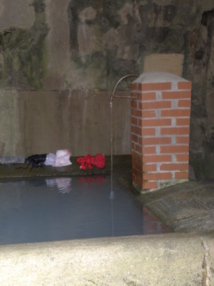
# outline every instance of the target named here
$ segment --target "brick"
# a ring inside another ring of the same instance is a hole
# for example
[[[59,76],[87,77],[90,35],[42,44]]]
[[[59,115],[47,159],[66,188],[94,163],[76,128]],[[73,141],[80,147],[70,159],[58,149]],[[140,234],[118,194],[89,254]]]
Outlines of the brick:
[[[178,164],[173,163],[169,163],[167,164],[161,164],[160,169],[162,171],[167,171],[182,170],[188,170],[189,166],[189,164],[187,163],[176,163]]]
[[[141,167],[143,167],[142,162],[141,162],[137,160],[132,160],[132,168],[138,170],[142,172],[143,168]]]
[[[137,145],[137,144],[135,144],[132,149],[133,152],[138,152],[136,151]]]
[[[169,128],[161,128],[160,133],[161,131],[161,135],[181,135],[179,134],[185,135],[189,135],[189,132],[190,128],[188,127],[176,127],[171,128],[167,127]]]
[[[156,147],[154,146],[151,146],[147,147],[142,147],[142,153],[143,155],[148,154],[156,154]]]
[[[189,162],[189,154],[177,154],[176,157],[177,162]]]
[[[153,110],[158,109],[171,108],[171,101],[153,101],[155,102],[149,101],[151,102],[138,102],[138,108],[141,109],[155,109]]]
[[[147,145],[151,145],[166,144],[171,144],[171,138],[169,137],[157,137],[151,138],[153,137],[147,137],[149,138],[144,138],[142,139],[142,143],[144,146]]]
[[[130,89],[133,91],[138,90],[138,84],[136,83],[131,83]]]
[[[142,140],[140,140],[138,141],[141,142],[141,143],[139,143],[138,144],[140,148],[140,149],[137,150],[138,154],[139,152],[145,155],[148,154],[156,154],[156,146],[144,146],[144,144],[142,144],[142,142]]]
[[[146,100],[144,101],[149,100],[156,100],[156,94],[155,92],[151,93],[146,92],[148,93],[143,92],[142,94],[142,92],[138,92],[136,95],[137,100],[144,100],[142,101]]]
[[[133,143],[132,148],[132,152],[136,152],[136,149],[137,143]]]
[[[131,145],[132,150],[135,150],[135,141],[134,143],[132,140]]]
[[[186,172],[175,172],[175,179],[188,179],[189,176],[188,171]]]
[[[156,189],[157,187],[157,182],[145,182],[147,181],[144,182],[143,180],[141,188],[144,190],[149,189]]]
[[[138,125],[138,119],[135,117],[131,117],[131,124],[134,125]]]
[[[135,129],[134,133],[140,136],[142,136],[142,128],[138,127],[135,127]]]
[[[136,143],[132,141],[131,143],[131,147],[134,152],[136,148]]]
[[[172,156],[170,155],[145,155],[147,156],[143,156],[143,163],[144,163],[148,162],[146,163],[162,162],[171,162],[172,160]]]
[[[131,102],[135,102],[136,100],[136,93],[132,92],[130,94]]]
[[[135,96],[136,92],[132,91],[130,91],[130,96],[133,97]]]
[[[158,90],[162,91],[163,90],[171,90],[171,82],[165,82],[161,83],[144,83],[138,84],[138,90],[147,91]]]
[[[136,149],[135,147],[136,152],[141,153],[142,153],[142,146],[138,144],[136,144]]]
[[[176,125],[179,126],[190,126],[190,118],[177,118],[176,121]]]
[[[171,119],[144,119],[139,122],[140,123],[142,127],[160,126],[171,126]]]
[[[133,167],[132,170],[132,174],[133,174],[137,177],[135,178],[139,178],[138,179],[142,177],[142,171]]]
[[[188,99],[191,98],[191,92],[189,91],[171,91],[169,92],[162,92],[162,99],[177,99],[184,98]]]
[[[156,132],[156,129],[154,128],[141,128],[141,135],[144,136],[155,136]]]
[[[132,160],[134,160],[142,162],[142,154],[139,154],[133,151],[132,152]]]
[[[189,107],[190,109],[191,105],[191,101],[189,100],[178,100],[178,107]]]
[[[155,118],[156,116],[156,111],[154,110],[141,110],[141,114],[142,118]]]
[[[142,180],[143,179],[139,178],[136,177],[134,181],[138,186],[140,188],[142,188]]]
[[[189,152],[189,145],[179,145],[177,146],[161,146],[160,149],[160,153],[182,153]]]
[[[142,148],[142,137],[139,137],[138,139],[138,143]]]
[[[143,172],[157,171],[157,164],[143,164]]]
[[[131,127],[131,133],[134,134],[135,134],[135,126],[133,124]]]
[[[161,112],[161,116],[164,117],[179,117],[177,116],[184,117],[190,117],[190,110],[188,109],[171,109],[169,110],[162,110]]]
[[[179,144],[189,144],[189,136],[185,136],[181,137],[176,137],[176,143]]]
[[[171,180],[172,178],[172,173],[170,172],[162,172],[164,173],[159,172],[157,173],[144,173],[143,176],[143,180],[148,180],[146,181],[155,180],[153,181],[158,180]]]
[[[135,173],[133,169],[132,170],[132,181],[135,182],[137,181],[138,177]],[[142,185],[142,182],[141,183]]]
[[[142,110],[136,109],[134,109],[134,110],[131,114],[136,117],[142,118]]]
[[[137,101],[136,100],[132,100],[131,103],[131,108],[136,109],[137,107]]]
[[[138,143],[138,138],[140,138],[136,135],[135,134],[131,135],[131,141],[137,143]]]
[[[192,86],[192,83],[188,81],[184,81],[186,82],[178,82],[178,89],[182,89],[191,90]]]

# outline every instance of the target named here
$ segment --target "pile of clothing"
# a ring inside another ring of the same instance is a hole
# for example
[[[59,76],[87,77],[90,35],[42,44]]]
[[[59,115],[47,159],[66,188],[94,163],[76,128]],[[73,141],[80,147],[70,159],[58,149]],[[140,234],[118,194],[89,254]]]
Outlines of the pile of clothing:
[[[31,167],[36,167],[49,166],[58,167],[67,166],[72,164],[70,160],[71,154],[70,150],[65,149],[63,150],[57,150],[56,154],[51,153],[47,154],[37,154],[29,156],[26,160],[27,164],[33,166]],[[102,154],[97,154],[93,156],[89,154],[81,158],[80,156],[77,160],[77,161],[80,165],[80,169],[84,170],[89,169],[91,169],[93,165],[94,166],[98,168],[104,168],[105,166],[106,160],[104,155]]]
[[[56,154],[51,153],[47,154],[37,154],[29,156],[26,160],[26,161],[28,165],[32,165],[32,167],[41,167],[45,165],[49,165],[54,167],[58,167],[67,166],[72,164],[70,160],[71,154],[67,149],[63,149],[65,150],[57,150]]]

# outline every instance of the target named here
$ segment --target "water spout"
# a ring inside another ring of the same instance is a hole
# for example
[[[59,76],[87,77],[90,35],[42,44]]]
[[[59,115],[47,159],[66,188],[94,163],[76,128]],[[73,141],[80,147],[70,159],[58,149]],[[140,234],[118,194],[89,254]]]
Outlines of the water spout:
[[[110,102],[112,102],[114,98],[134,98],[130,96],[123,96],[115,95],[115,94],[117,87],[122,80],[129,77],[137,77],[140,75],[136,74],[128,74],[124,76],[119,79],[115,85],[110,98]]]
[[[121,96],[115,95],[115,92],[119,83],[124,79],[130,77],[137,77],[140,75],[136,74],[127,74],[119,79],[115,85],[111,95],[110,102],[110,121],[111,119],[110,126],[111,131],[110,136],[111,154],[111,191],[109,199],[110,198],[113,202],[113,200],[115,196],[113,188],[113,110],[112,112],[113,106],[112,107],[113,100],[115,97],[120,98],[129,98],[133,99],[133,96]]]

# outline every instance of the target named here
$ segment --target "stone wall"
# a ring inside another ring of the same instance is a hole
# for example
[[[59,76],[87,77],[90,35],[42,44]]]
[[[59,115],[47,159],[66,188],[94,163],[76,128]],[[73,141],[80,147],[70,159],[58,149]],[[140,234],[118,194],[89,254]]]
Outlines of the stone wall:
[[[214,5],[212,0],[199,1],[187,0],[150,0],[89,1],[85,0],[6,0],[0,0],[0,92],[2,104],[0,108],[1,128],[0,146],[1,154],[17,155],[21,152],[27,155],[33,152],[38,153],[65,147],[74,150],[75,155],[101,151],[108,155],[111,148],[97,139],[102,137],[105,142],[109,140],[106,130],[110,129],[109,106],[108,101],[112,88],[118,79],[128,73],[141,73],[145,71],[167,71],[172,72],[192,82],[192,100],[190,150],[190,160],[197,177],[212,177],[213,164],[214,128],[213,124],[214,60],[213,36],[214,32]],[[130,101],[116,99],[113,104],[118,110],[115,119],[114,152],[118,154],[130,153],[130,129],[127,124],[130,120]],[[38,132],[41,122],[34,118],[41,118],[43,128],[50,125],[50,117],[55,127],[55,140],[49,141],[49,130],[43,131],[38,140]],[[131,79],[121,82],[119,89],[128,92]],[[61,105],[68,103],[66,112],[53,104],[59,101]],[[87,140],[92,137],[93,144],[85,144],[85,148],[78,142]],[[64,122],[71,122],[76,129],[69,129]],[[102,115],[95,109],[94,105],[104,110]],[[89,122],[99,122],[94,125]],[[35,129],[29,129],[32,124]],[[58,119],[55,116],[56,108]]]

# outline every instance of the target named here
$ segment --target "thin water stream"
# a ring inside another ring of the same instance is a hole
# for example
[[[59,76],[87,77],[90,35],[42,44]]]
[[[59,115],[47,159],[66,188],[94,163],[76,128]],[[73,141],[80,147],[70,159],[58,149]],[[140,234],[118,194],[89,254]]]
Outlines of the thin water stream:
[[[111,195],[110,195],[113,200],[114,193],[113,190],[113,105],[112,107],[113,103],[114,102],[110,101],[110,140],[111,152],[110,150],[111,156]]]
[[[112,101],[110,101],[110,136],[111,156],[111,186],[110,195],[109,199],[111,200],[111,209],[112,217],[112,221],[115,221],[113,220],[114,208],[114,202],[113,204],[114,197],[113,182],[113,110]],[[114,233],[114,225],[112,225],[112,233]]]
[[[112,210],[113,208],[113,201],[115,194],[114,195],[113,184],[113,101],[114,97],[121,98],[125,98],[125,99],[129,98],[133,99],[133,97],[131,96],[121,96],[115,95],[116,91],[117,88],[119,84],[122,80],[127,78],[130,77],[137,77],[140,75],[136,74],[127,74],[119,79],[115,85],[111,95],[110,102],[110,145],[111,151],[110,149],[111,157],[111,189],[110,198],[112,202]]]
[[[115,95],[116,91],[117,88],[120,82],[125,79],[129,77],[137,77],[140,75],[138,74],[127,74],[119,79],[115,85],[111,95],[110,102],[110,145],[111,151],[110,149],[111,157],[111,194],[110,198],[113,199],[114,195],[113,184],[113,99],[116,98],[123,98],[127,99],[130,98],[133,100],[134,97],[132,96]]]

